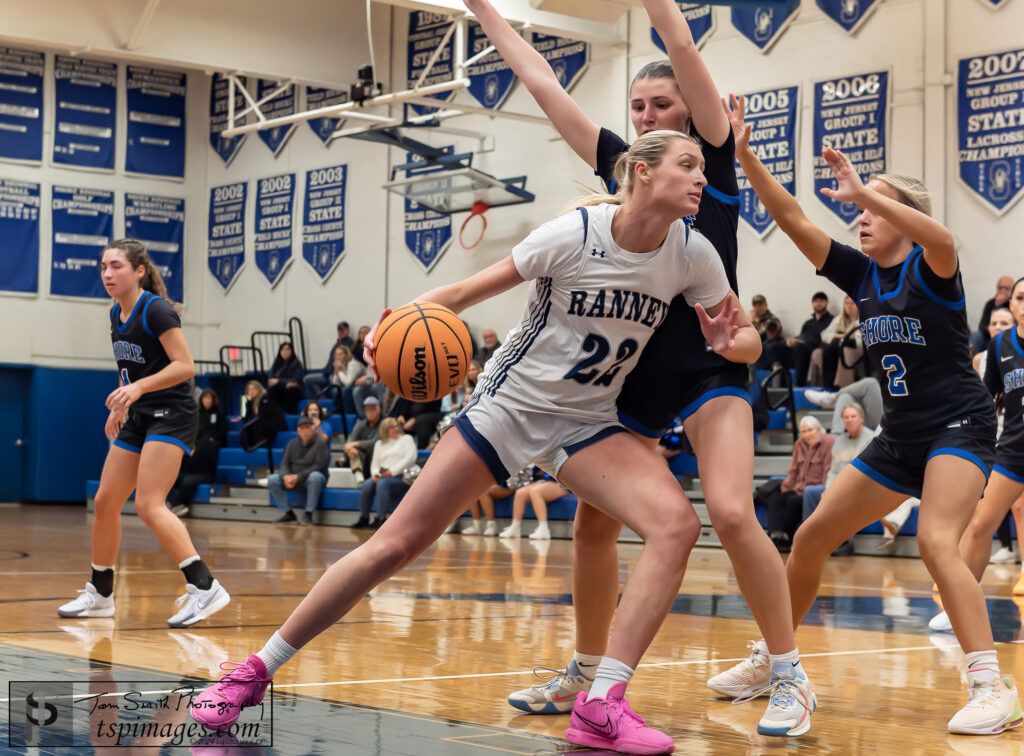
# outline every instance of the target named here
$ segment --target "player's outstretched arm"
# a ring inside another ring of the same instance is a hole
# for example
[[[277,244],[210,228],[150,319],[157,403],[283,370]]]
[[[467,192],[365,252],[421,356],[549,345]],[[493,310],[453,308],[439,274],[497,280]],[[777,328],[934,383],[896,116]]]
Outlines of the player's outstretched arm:
[[[560,84],[551,67],[543,57],[513,29],[488,0],[464,0],[465,5],[476,17],[488,38],[517,76],[522,81],[555,128],[577,154],[593,169],[597,168],[597,147],[600,128],[586,116],[584,112]]]
[[[952,278],[956,273],[958,265],[955,244],[951,232],[935,219],[909,206],[875,191],[863,183],[848,157],[838,150],[826,148],[822,155],[835,175],[837,185],[835,189],[821,188],[821,193],[839,202],[852,202],[876,215],[885,218],[905,236],[923,247],[925,257],[929,267],[942,278]]]
[[[720,147],[726,141],[730,127],[729,121],[720,107],[720,94],[706,65],[694,41],[687,23],[674,0],[642,0],[653,25],[664,42],[681,93],[690,111],[691,119],[702,137],[715,147]]]
[[[737,303],[737,298],[731,291],[722,301],[707,310],[699,303],[695,305],[703,335],[714,351],[732,362],[747,364],[755,362],[761,355],[762,343],[758,333]]]
[[[781,229],[789,236],[804,255],[820,270],[826,260],[831,244],[831,238],[808,219],[797,201],[771,174],[751,149],[749,145],[751,126],[744,121],[745,97],[730,94],[728,102],[722,97],[722,107],[729,119],[736,143],[736,156],[752,188]]]

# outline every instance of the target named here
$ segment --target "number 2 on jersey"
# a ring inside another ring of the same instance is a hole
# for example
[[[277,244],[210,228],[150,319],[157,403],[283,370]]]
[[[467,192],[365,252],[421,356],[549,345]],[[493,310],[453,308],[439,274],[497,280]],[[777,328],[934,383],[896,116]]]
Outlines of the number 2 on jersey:
[[[572,367],[562,378],[572,379],[581,384],[587,384],[592,382],[596,385],[608,386],[618,373],[622,363],[634,355],[638,349],[638,344],[634,339],[628,338],[621,342],[616,351],[616,360],[605,372],[600,374],[598,369],[587,369],[604,361],[610,352],[609,342],[602,336],[591,333],[584,338],[582,349],[589,355]]]
[[[883,357],[880,363],[886,373],[888,381],[888,391],[892,397],[908,396],[909,391],[904,377],[906,373],[906,368],[901,357],[895,354],[891,354]]]

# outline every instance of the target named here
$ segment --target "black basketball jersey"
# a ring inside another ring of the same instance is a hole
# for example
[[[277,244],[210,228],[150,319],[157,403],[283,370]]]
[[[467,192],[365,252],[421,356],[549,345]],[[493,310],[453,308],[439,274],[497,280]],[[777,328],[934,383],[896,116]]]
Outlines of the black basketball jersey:
[[[988,349],[984,382],[992,395],[1003,394],[1004,417],[1003,431],[998,443],[998,448],[1008,450],[1018,454],[1024,454],[1024,347],[1018,334],[1018,327],[1014,326],[991,339]]]
[[[818,274],[828,278],[857,302],[860,313],[860,327],[867,356],[884,389],[884,430],[894,441],[926,441],[948,428],[971,425],[996,426],[992,400],[971,364],[964,292],[959,272],[953,279],[942,279],[929,269],[920,246],[915,248],[902,264],[882,269],[864,253],[833,240],[825,263]]]
[[[145,290],[134,307],[126,322],[121,322],[121,308],[119,302],[110,310],[111,341],[121,383],[127,385],[158,372],[171,363],[158,337],[171,328],[181,328],[179,315],[166,300]],[[188,382],[184,382],[172,387],[143,394],[131,407],[141,412],[175,408],[195,408]]]
[[[738,253],[737,233],[739,214],[739,191],[735,168],[735,144],[731,129],[727,140],[718,148],[701,139],[701,148],[705,163],[704,173],[708,183],[704,188],[698,210],[692,225],[710,240],[721,259],[731,288],[738,292],[736,276]],[[668,370],[688,374],[716,372],[734,365],[725,358],[710,350],[702,334],[696,313],[680,295],[671,302],[668,317],[652,336],[637,366],[627,379],[626,388],[635,383],[649,387],[652,376]],[[598,140],[596,173],[611,192],[617,190],[613,170],[618,157],[630,147],[621,137],[602,127]],[[699,139],[699,134],[692,130],[693,135]]]

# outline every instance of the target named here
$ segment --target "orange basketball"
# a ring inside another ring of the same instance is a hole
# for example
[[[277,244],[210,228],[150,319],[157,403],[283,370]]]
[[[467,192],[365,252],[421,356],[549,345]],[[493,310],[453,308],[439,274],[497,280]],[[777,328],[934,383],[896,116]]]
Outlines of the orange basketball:
[[[430,303],[413,303],[395,310],[382,322],[375,336],[375,364],[381,380],[392,392],[409,400],[419,402],[434,401],[455,390],[461,385],[472,357],[469,331],[457,315],[445,307]]]

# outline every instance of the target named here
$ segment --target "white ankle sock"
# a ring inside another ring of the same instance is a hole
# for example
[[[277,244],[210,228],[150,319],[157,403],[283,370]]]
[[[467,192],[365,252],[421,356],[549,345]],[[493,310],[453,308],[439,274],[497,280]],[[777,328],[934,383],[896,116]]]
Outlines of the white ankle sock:
[[[587,678],[592,680],[595,676],[597,668],[603,659],[603,655],[596,655],[584,654],[575,650],[573,658],[581,673]]]
[[[605,655],[600,663],[597,669],[592,686],[586,701],[596,698],[606,698],[611,688],[620,682],[628,684],[634,673],[634,669],[621,662]]]
[[[973,652],[966,653],[964,662],[968,684],[972,684],[977,681],[989,681],[1000,678],[1000,673],[997,655],[995,650]]]
[[[272,676],[276,673],[277,669],[287,662],[297,653],[299,649],[294,648],[285,641],[276,631],[268,640],[265,646],[256,655],[262,660],[266,667],[268,676]]]
[[[771,668],[771,675],[772,681],[778,677],[789,677],[788,671],[792,668],[792,676],[795,678],[807,677],[801,665],[798,649],[794,648],[793,650],[784,654],[769,654],[769,661]],[[778,674],[776,668],[776,664],[782,665],[779,670],[782,674]]]

